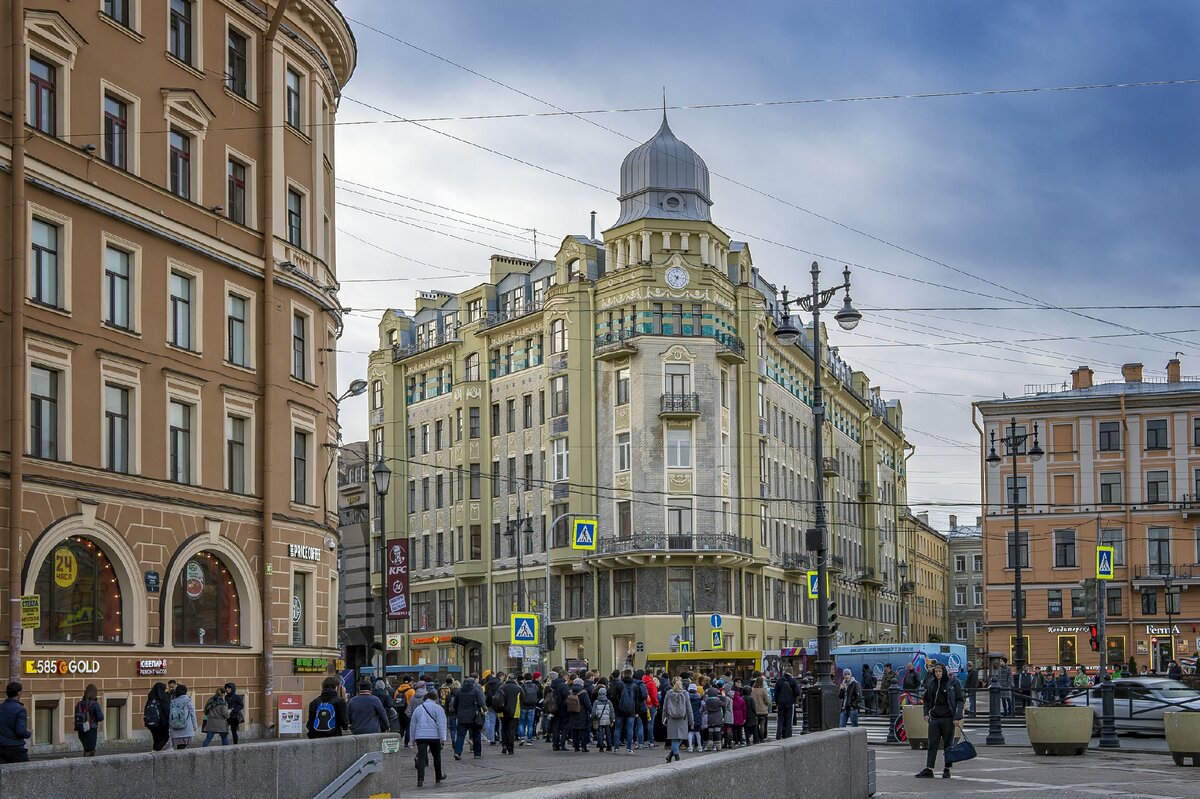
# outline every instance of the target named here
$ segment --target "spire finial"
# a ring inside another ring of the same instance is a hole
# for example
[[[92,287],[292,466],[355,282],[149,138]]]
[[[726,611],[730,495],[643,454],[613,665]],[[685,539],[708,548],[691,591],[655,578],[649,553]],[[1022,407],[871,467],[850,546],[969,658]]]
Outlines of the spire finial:
[[[663,118],[664,124],[667,120],[667,116],[666,109],[667,111],[666,94],[665,84],[662,88],[663,94]]]

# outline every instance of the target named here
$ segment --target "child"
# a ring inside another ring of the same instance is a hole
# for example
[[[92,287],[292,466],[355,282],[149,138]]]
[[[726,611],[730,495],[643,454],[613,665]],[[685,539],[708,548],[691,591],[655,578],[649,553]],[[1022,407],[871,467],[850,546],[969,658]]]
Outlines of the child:
[[[601,685],[596,692],[596,698],[592,705],[590,714],[597,733],[598,751],[613,751],[612,738],[612,728],[615,718],[615,713],[612,703],[607,697],[607,688]]]

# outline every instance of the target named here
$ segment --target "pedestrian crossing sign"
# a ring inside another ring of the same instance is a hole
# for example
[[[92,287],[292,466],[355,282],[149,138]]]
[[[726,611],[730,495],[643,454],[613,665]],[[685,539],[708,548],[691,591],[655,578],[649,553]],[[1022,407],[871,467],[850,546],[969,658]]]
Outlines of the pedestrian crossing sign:
[[[815,571],[806,571],[807,581],[807,598],[811,599],[815,599],[819,598],[819,585],[818,580],[819,572]]]
[[[683,641],[681,640],[679,644],[679,652],[684,653],[689,653],[693,651],[692,642],[690,641]]]
[[[518,613],[512,613],[510,619],[510,643],[514,645],[531,645],[535,646],[540,643],[539,634],[539,618],[536,614]]]
[[[711,642],[713,650],[719,650],[723,649],[723,633],[720,629],[712,630],[712,640]]]
[[[1112,580],[1114,575],[1115,548],[1111,546],[1097,546],[1096,554],[1097,562],[1096,573],[1097,579],[1106,580]]]
[[[576,519],[573,525],[573,533],[571,541],[571,545],[572,549],[593,551],[597,549],[596,536],[597,521],[594,519]]]

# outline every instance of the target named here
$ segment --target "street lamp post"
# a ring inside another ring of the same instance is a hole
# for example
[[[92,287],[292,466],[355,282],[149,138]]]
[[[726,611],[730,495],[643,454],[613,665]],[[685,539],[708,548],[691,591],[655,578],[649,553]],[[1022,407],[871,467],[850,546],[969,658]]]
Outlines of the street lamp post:
[[[823,379],[820,310],[828,305],[839,291],[845,292],[843,306],[833,317],[845,331],[855,329],[862,316],[852,305],[849,292],[850,272],[847,266],[843,272],[843,283],[827,290],[820,289],[820,271],[818,263],[813,261],[810,272],[812,283],[811,295],[789,300],[786,285],[782,290],[783,322],[775,331],[776,338],[784,345],[794,344],[800,338],[800,331],[792,322],[788,307],[794,304],[804,311],[812,312],[814,380],[813,406],[814,424],[814,456],[817,474],[814,502],[815,528],[818,581],[818,652],[815,665],[818,673],[816,688],[820,708],[819,727],[810,723],[811,729],[830,729],[837,726],[837,690],[831,678],[831,642],[833,631],[830,621],[830,598],[827,568],[828,540],[824,507],[823,430],[825,415],[822,386]]]
[[[1164,587],[1164,599],[1165,609],[1168,620],[1168,639],[1170,642],[1170,660],[1174,660],[1175,656],[1174,628],[1173,621],[1174,613],[1172,599],[1173,575],[1169,573],[1163,577]],[[1160,655],[1159,660],[1159,665],[1160,671],[1166,671]]]
[[[375,675],[375,679],[386,679],[386,657],[387,653],[386,628],[386,529],[385,500],[390,486],[391,471],[383,461],[379,459],[372,471],[372,475],[376,492],[380,518],[379,555],[380,593],[379,616],[380,669]]]
[[[1018,434],[1015,417],[1011,417],[1007,435],[1000,439],[1011,461],[1012,469],[1012,489],[1009,497],[1013,518],[1015,550],[1014,565],[1014,587],[1015,597],[1014,610],[1016,641],[1013,654],[1016,674],[1020,675],[1023,671],[1027,658],[1023,628],[1024,605],[1022,583],[1022,540],[1020,525],[1017,458],[1030,436],[1027,432]],[[1032,444],[1027,453],[1032,461],[1038,461],[1044,454],[1038,442],[1038,424],[1033,423]],[[996,450],[996,433],[994,429],[991,433],[991,448],[986,460],[990,467],[997,467],[1003,460]]]
[[[905,560],[901,560],[898,565],[898,570],[901,580],[899,587],[901,599],[901,609],[902,613],[901,626],[901,642],[908,642],[908,597],[911,593],[913,587],[906,579],[908,565]]]

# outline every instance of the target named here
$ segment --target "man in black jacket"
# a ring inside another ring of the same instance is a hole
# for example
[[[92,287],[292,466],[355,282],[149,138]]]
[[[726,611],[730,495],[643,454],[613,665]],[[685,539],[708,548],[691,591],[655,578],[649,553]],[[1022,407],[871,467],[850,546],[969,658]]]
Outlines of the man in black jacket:
[[[774,697],[777,707],[777,722],[776,739],[790,738],[792,734],[795,712],[795,704],[800,693],[799,685],[793,676],[784,669],[776,681],[774,691]]]
[[[502,754],[513,755],[519,714],[521,689],[517,682],[516,673],[510,673],[505,683],[496,690],[503,698],[503,709],[497,711],[501,718],[502,735]]]
[[[968,703],[968,715],[974,718],[977,714],[977,693],[980,686],[979,681],[979,671],[972,662],[968,660],[967,665],[967,674],[965,686]]]
[[[349,729],[347,709],[345,701],[338,696],[339,678],[329,675],[322,682],[322,693],[309,704],[306,728],[308,738],[319,738],[341,736],[344,730]]]
[[[552,678],[547,690],[554,692],[556,708],[552,720],[552,745],[553,751],[565,751],[569,718],[565,706],[569,688],[559,669],[552,673]]]
[[[928,725],[928,743],[926,768],[914,776],[919,777],[933,777],[939,742],[944,750],[951,746],[954,738],[956,721],[961,721],[963,712],[963,696],[961,687],[957,679],[948,675],[945,666],[941,663],[932,663],[931,678],[927,681],[924,699],[924,715]],[[950,765],[946,763],[943,770],[943,778],[950,778]]]

